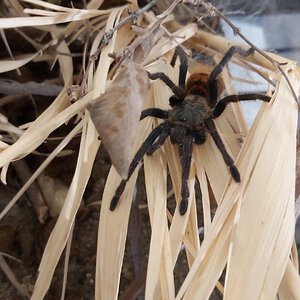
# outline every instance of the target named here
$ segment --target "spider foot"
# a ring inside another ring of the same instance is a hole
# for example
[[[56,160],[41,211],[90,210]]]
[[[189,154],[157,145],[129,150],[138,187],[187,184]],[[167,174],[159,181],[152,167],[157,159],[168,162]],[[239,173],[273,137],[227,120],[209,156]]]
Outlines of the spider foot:
[[[112,199],[110,203],[110,209],[111,211],[115,210],[115,209],[118,204],[120,197],[115,195]]]
[[[254,54],[255,50],[252,46],[251,48],[249,48],[246,52],[246,56],[253,54]]]
[[[236,182],[240,182],[240,174],[236,166],[231,166],[230,168],[230,172],[233,178]]]
[[[180,215],[184,215],[186,213],[188,206],[188,199],[182,199],[180,203],[179,209]]]
[[[117,189],[116,190],[115,194],[112,199],[110,203],[110,210],[113,211],[117,206],[119,202],[121,196],[125,188],[125,187],[127,180],[122,180],[119,185]]]

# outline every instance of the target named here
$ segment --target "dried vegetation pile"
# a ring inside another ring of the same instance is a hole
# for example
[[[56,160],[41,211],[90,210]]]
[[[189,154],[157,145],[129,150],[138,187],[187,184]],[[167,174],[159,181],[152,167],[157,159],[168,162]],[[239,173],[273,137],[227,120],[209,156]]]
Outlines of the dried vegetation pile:
[[[154,14],[153,2],[140,9],[135,1],[112,8],[105,8],[100,0],[90,0],[81,9],[54,4],[61,1],[14,0],[2,2],[1,35],[9,55],[1,58],[0,69],[2,79],[30,63],[45,62],[49,69],[55,67],[62,80],[61,88],[55,79],[44,86],[36,83],[23,84],[17,94],[54,94],[51,101],[35,119],[21,125],[9,122],[5,113],[1,114],[0,129],[4,138],[0,141],[1,180],[5,184],[7,172],[12,162],[25,157],[47,142],[52,132],[71,123],[65,136],[24,186],[0,212],[1,221],[28,187],[62,151],[74,137],[80,136],[79,152],[74,173],[56,222],[43,253],[33,290],[17,286],[23,295],[31,293],[31,299],[43,299],[48,290],[56,267],[66,246],[65,279],[68,272],[68,256],[74,225],[101,141],[98,137],[98,132],[120,174],[124,176],[135,151],[159,121],[153,117],[138,122],[142,108],[155,107],[167,109],[171,90],[159,80],[149,82],[145,72],[164,72],[177,83],[179,63],[172,67],[170,63],[176,46],[181,44],[189,56],[190,73],[210,67],[191,58],[192,53],[203,53],[217,63],[232,44],[223,38],[207,31],[209,24],[199,27],[194,20],[204,23],[206,16],[224,17],[215,8],[200,1],[174,1]],[[177,149],[168,142],[152,155],[145,157],[143,166],[151,232],[145,288],[145,299],[208,299],[216,288],[224,299],[275,299],[278,294],[281,299],[300,299],[300,284],[294,238],[295,219],[294,214],[297,116],[298,108],[295,99],[299,93],[299,69],[293,61],[272,54],[256,51],[246,58],[235,57],[232,62],[245,70],[259,74],[268,87],[265,92],[272,97],[271,102],[262,104],[251,128],[247,127],[239,104],[231,104],[215,123],[241,174],[242,181],[238,184],[231,178],[220,152],[210,137],[203,146],[194,147],[192,165],[188,183],[190,191],[188,212],[182,216],[177,209],[166,209],[168,196],[180,201],[181,169]],[[112,212],[108,208],[121,177],[113,166],[107,176],[101,206],[97,242],[95,282],[95,299],[117,299],[128,225],[137,172],[131,178],[116,210]],[[187,275],[180,284],[174,279],[174,270],[179,262],[187,267]],[[24,53],[9,42],[12,29],[17,38],[30,45]],[[174,9],[190,13],[191,19],[183,26],[174,16]],[[48,207],[39,203],[35,207],[39,220],[44,221]],[[223,78],[229,94],[233,94],[230,73],[225,70]],[[197,203],[195,190],[197,180],[201,189],[202,200]],[[234,79],[254,86],[258,83],[245,78]],[[16,101],[12,96],[5,96],[0,101]],[[1,267],[5,268],[7,258],[1,255]],[[185,259],[177,259],[183,252]],[[202,214],[196,211],[202,205]],[[182,2],[190,5],[185,9]],[[43,70],[39,70],[44,81]]]

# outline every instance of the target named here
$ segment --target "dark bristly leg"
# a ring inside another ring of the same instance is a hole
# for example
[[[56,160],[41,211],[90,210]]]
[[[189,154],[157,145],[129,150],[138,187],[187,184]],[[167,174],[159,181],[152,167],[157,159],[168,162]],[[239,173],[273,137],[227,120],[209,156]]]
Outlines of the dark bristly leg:
[[[188,179],[190,170],[192,154],[193,144],[193,137],[189,134],[184,141],[183,144],[179,144],[179,152],[180,160],[182,168],[182,178],[181,195],[181,199],[179,209],[180,214],[183,215],[186,213],[188,205],[189,192],[188,183]]]
[[[174,67],[176,62],[177,57],[179,56],[180,61],[179,74],[179,86],[182,86],[180,87],[185,88],[186,76],[187,75],[188,63],[186,54],[182,48],[181,46],[177,46],[171,61],[171,66]]]
[[[127,178],[121,181],[121,182],[117,188],[114,196],[111,201],[110,206],[110,210],[114,210],[115,209],[124,190],[127,182],[130,178],[134,171],[138,165],[142,160],[144,156],[158,137],[162,134],[164,126],[165,126],[165,122],[164,122],[152,130],[152,131],[143,143],[135,155],[130,165]]]
[[[183,47],[177,46],[173,57],[171,63],[172,67],[173,65],[174,67],[176,60],[178,54],[180,60],[179,73],[179,86],[175,85],[169,77],[165,74],[161,72],[153,73],[149,73],[148,71],[148,77],[152,80],[160,79],[161,80],[170,88],[175,95],[170,98],[170,105],[172,106],[177,105],[182,102],[182,101],[185,97],[186,93],[185,92],[185,84],[188,66],[187,56],[182,48]]]
[[[180,99],[184,99],[185,95],[185,91],[182,87],[175,85],[171,79],[165,74],[162,72],[152,73],[146,72],[148,73],[148,77],[152,80],[160,79],[161,80],[171,89],[173,93],[179,97]]]
[[[209,89],[208,101],[211,107],[213,107],[216,105],[218,97],[218,88],[217,77],[222,71],[225,66],[230,60],[234,54],[238,54],[241,56],[246,57],[254,52],[254,49],[252,48],[245,50],[239,47],[233,46],[227,51],[223,58],[218,65],[214,68],[209,77],[208,82],[208,91]]]
[[[178,53],[180,61],[179,74],[179,86],[183,88],[185,88],[186,76],[187,75],[188,63],[186,54],[182,48],[183,47],[177,46],[176,48],[176,52]]]
[[[234,161],[228,153],[222,140],[220,136],[217,131],[216,127],[213,121],[211,120],[207,120],[206,122],[206,126],[212,137],[216,145],[220,151],[227,166],[229,167],[231,175],[236,182],[240,182],[240,175],[238,170],[234,163]]]
[[[168,112],[157,108],[150,108],[142,111],[141,115],[140,120],[144,119],[146,117],[150,116],[162,119],[166,119],[168,116]]]
[[[170,63],[172,67],[174,67],[178,56],[178,52],[175,50]]]
[[[167,138],[170,134],[171,133],[171,129],[167,122],[165,122],[165,127],[164,127],[162,132],[160,136],[158,137],[157,141],[153,144],[152,145],[147,152],[146,155],[152,155],[156,150],[162,146]]]
[[[244,101],[261,100],[267,102],[269,102],[271,98],[268,96],[260,94],[241,94],[239,95],[230,95],[220,100],[216,106],[213,113],[214,118],[216,118],[220,116],[225,109],[228,103]]]

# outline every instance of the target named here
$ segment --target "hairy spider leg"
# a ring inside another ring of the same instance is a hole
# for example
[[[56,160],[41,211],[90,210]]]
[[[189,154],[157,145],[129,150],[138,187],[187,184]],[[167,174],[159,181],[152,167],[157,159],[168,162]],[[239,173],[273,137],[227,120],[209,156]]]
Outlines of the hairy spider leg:
[[[180,87],[185,88],[186,77],[188,68],[188,62],[186,54],[180,45],[175,48],[175,51],[170,64],[171,64],[172,68],[173,66],[174,68],[178,55],[180,60],[179,73],[179,86],[182,86]]]
[[[164,144],[165,141],[170,134],[171,133],[171,129],[168,122],[167,121],[163,123],[165,124],[165,125],[161,134],[158,138],[156,142],[149,148],[146,154],[148,155],[152,155],[160,146]],[[151,108],[144,110],[141,115],[140,120],[144,119],[144,118],[149,116],[156,117],[162,119],[167,119],[168,117],[168,111],[163,110],[156,108]]]
[[[163,123],[153,129],[146,139],[140,147],[134,157],[130,165],[128,173],[127,178],[122,180],[117,188],[113,197],[110,204],[110,210],[114,210],[116,207],[125,188],[128,180],[129,180],[134,171],[152,145],[155,141],[162,133],[165,126],[165,122],[163,122]]]
[[[185,91],[184,88],[181,87],[176,85],[167,75],[162,72],[153,73],[147,72],[148,73],[148,77],[152,80],[160,79],[161,80],[167,85],[178,98],[183,99],[184,99],[185,95]]]
[[[167,121],[163,123],[166,125],[165,126],[161,134],[158,138],[156,142],[153,144],[152,145],[147,152],[146,155],[151,155],[164,144],[165,140],[167,139],[171,132],[171,129]]]
[[[231,157],[228,153],[222,140],[220,136],[217,131],[216,127],[214,123],[211,119],[207,119],[209,120],[206,120],[206,127],[211,135],[216,145],[221,153],[226,164],[229,167],[231,175],[236,182],[240,182],[240,175],[238,170],[234,163],[233,159]]]
[[[185,85],[187,72],[188,66],[188,62],[186,54],[182,48],[183,47],[177,46],[176,48],[176,52],[178,53],[180,61],[179,72],[179,86],[185,89]]]
[[[252,48],[245,50],[237,46],[232,46],[226,53],[220,62],[215,67],[211,73],[208,80],[208,102],[211,107],[213,107],[216,105],[218,98],[218,84],[217,77],[222,71],[225,66],[231,59],[234,54],[238,54],[241,56],[246,57],[253,53],[254,49]]]
[[[215,108],[213,112],[213,117],[216,118],[220,116],[226,108],[227,104],[237,102],[243,101],[260,100],[267,102],[269,102],[271,98],[271,97],[265,95],[257,94],[242,94],[238,95],[230,95],[225,97],[219,101]]]
[[[172,66],[174,66],[178,54],[179,56],[180,61],[179,72],[179,84],[178,86],[165,74],[163,72],[151,73],[148,72],[148,77],[152,80],[160,79],[161,80],[170,88],[175,95],[173,95],[170,99],[170,105],[173,106],[178,104],[182,102],[186,95],[185,88],[185,84],[188,66],[187,56],[182,48],[183,47],[177,46],[173,57],[171,63]],[[174,101],[171,100],[173,99]]]
[[[193,146],[193,138],[191,135],[187,135],[186,138],[183,143],[178,145],[180,160],[182,168],[182,178],[181,195],[181,199],[179,209],[180,214],[183,215],[186,213],[188,205],[189,194],[188,182],[188,178],[190,170],[192,154]]]
[[[172,57],[170,64],[173,68],[174,67],[178,56],[178,52],[175,50]]]
[[[164,110],[157,108],[150,108],[142,111],[140,118],[140,120],[142,120],[146,117],[150,116],[162,119],[167,119],[168,115],[168,112]]]

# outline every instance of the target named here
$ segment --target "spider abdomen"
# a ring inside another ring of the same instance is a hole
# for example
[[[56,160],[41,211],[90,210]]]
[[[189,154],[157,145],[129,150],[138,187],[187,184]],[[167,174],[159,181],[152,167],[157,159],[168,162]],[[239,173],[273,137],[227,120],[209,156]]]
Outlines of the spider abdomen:
[[[209,92],[208,91],[208,83],[210,76],[210,74],[204,73],[193,73],[188,79],[186,83],[186,90],[187,94],[200,95],[204,97],[208,97]],[[223,80],[219,77],[217,80],[217,90],[218,94],[221,94],[224,90],[225,89]]]

